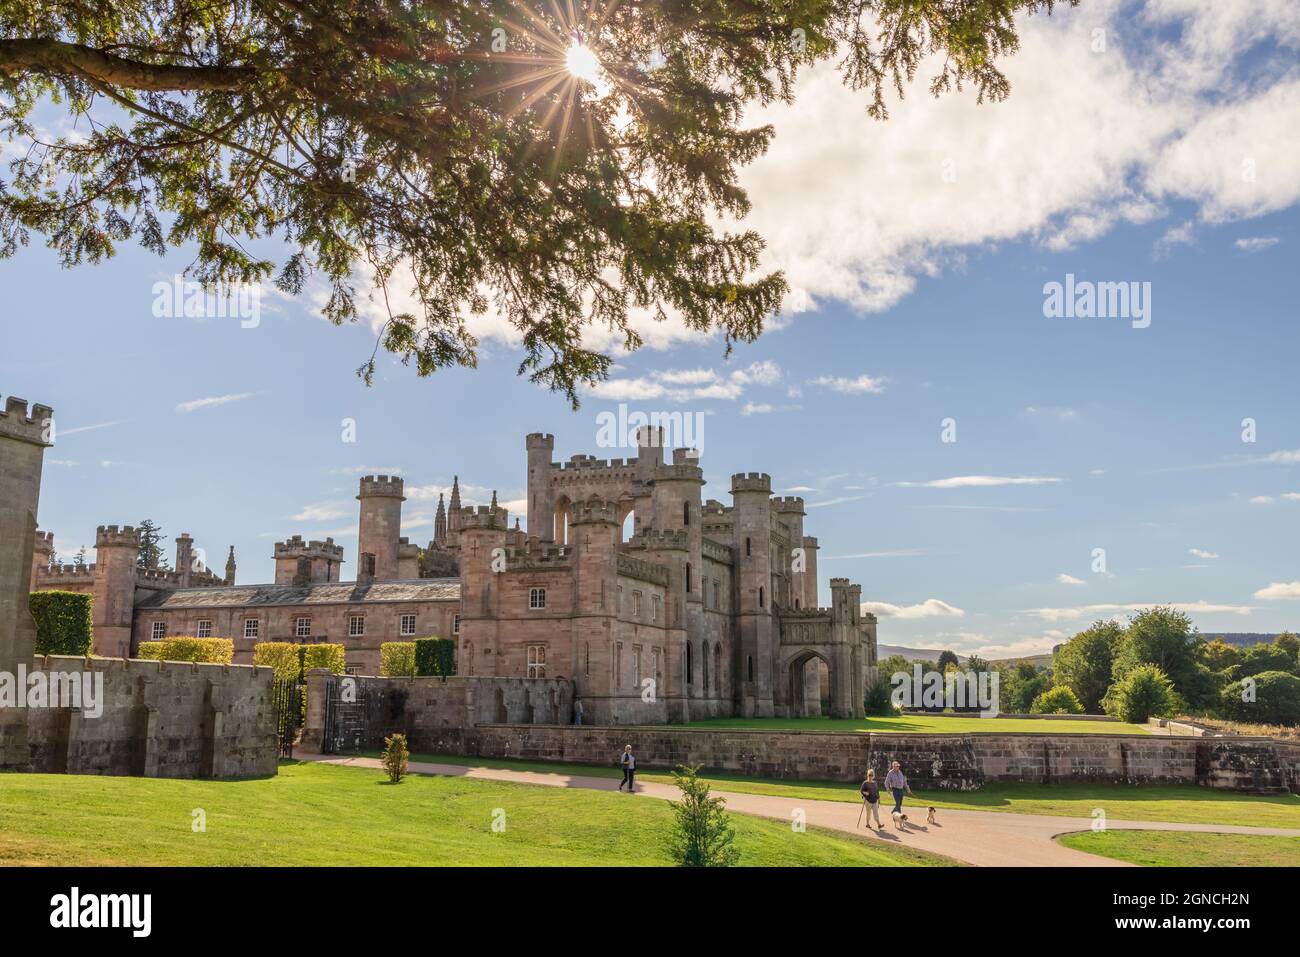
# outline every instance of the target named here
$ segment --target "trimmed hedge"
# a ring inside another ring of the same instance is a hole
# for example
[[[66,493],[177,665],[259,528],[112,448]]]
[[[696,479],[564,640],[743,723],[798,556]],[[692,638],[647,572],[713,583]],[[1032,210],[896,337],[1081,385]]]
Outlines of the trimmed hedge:
[[[50,590],[34,592],[29,595],[29,606],[36,625],[35,653],[42,655],[59,655],[84,656],[89,655],[93,640],[92,623],[93,596],[67,591]]]
[[[276,680],[288,680],[299,682],[302,676],[300,646],[294,643],[282,642],[262,642],[255,644],[253,651],[253,665],[272,667]]]
[[[346,668],[344,645],[319,643],[300,646],[302,650],[302,669],[304,676],[309,671],[316,668],[325,668],[336,674],[345,674]]]
[[[413,643],[415,652],[415,675],[420,676],[451,676],[456,674],[455,660],[456,640],[434,637],[415,639]]]
[[[156,641],[140,642],[138,657],[145,660],[231,664],[234,652],[233,640],[225,638],[201,638],[186,636],[175,636]]]
[[[401,676],[414,676],[416,672],[415,662],[416,650],[416,642],[392,642],[380,644],[380,675],[392,677]]]

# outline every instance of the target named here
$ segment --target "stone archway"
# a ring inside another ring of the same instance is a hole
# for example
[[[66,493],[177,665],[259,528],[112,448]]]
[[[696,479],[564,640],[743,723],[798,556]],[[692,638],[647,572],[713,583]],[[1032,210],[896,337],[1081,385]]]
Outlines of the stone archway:
[[[809,649],[797,652],[786,662],[785,677],[787,685],[789,717],[801,717],[832,716],[833,671],[831,661],[818,651]]]

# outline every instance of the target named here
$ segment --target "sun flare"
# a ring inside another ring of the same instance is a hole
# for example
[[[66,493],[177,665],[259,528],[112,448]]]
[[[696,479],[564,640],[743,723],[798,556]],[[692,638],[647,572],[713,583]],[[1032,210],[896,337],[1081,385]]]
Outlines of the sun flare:
[[[565,61],[566,68],[570,74],[576,78],[595,84],[601,80],[601,68],[599,60],[590,48],[576,40],[569,48],[566,54]]]

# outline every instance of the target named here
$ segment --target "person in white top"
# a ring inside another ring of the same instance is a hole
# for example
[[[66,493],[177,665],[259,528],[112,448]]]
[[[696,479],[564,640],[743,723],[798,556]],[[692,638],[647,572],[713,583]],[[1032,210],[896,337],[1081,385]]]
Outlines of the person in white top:
[[[634,778],[636,766],[636,759],[632,751],[632,747],[629,743],[625,748],[620,759],[623,770],[623,779],[619,786],[621,792],[625,783],[627,785],[629,794],[634,791]]]

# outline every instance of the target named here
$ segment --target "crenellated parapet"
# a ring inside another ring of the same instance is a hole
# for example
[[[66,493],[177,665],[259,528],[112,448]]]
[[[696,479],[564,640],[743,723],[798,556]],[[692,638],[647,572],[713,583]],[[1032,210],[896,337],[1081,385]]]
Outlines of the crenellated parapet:
[[[113,547],[130,547],[138,549],[140,542],[138,530],[133,526],[107,525],[109,526],[98,526],[96,533],[96,548]]]
[[[618,553],[616,561],[616,569],[618,575],[636,579],[665,587],[668,587],[670,574],[668,569],[661,565],[623,553]]]
[[[771,478],[768,473],[734,473],[731,478],[731,489],[732,493],[743,492],[761,492],[771,495]]]
[[[388,475],[375,475],[371,476],[363,476],[360,480],[358,499],[364,498],[381,497],[404,499],[404,481],[400,476]]]
[[[571,525],[588,524],[619,524],[619,508],[617,503],[595,498],[591,498],[585,501],[574,503]]]
[[[41,582],[46,583],[65,581],[83,582],[94,579],[96,572],[96,567],[95,563],[77,564],[68,563],[51,566],[47,569],[42,569],[40,574]]]
[[[11,396],[6,399],[3,409],[0,413],[0,436],[44,447],[51,446],[54,435],[53,410],[49,407],[38,403],[31,406],[30,415],[27,400],[15,396]]]
[[[689,535],[683,531],[649,529],[638,533],[621,547],[625,550],[689,550]]]
[[[655,470],[654,477],[655,482],[672,481],[684,481],[693,482],[704,485],[704,477],[702,468],[695,462],[674,462],[673,464],[660,466]]]
[[[783,496],[772,498],[772,507],[775,512],[789,514],[806,515],[804,498],[798,496]]]
[[[282,542],[274,543],[274,559],[301,558],[322,558],[342,562],[344,550],[342,546],[336,544],[330,536],[323,541],[315,540],[306,541],[299,535],[295,535]]]
[[[701,553],[703,557],[720,564],[729,565],[734,564],[734,551],[731,546],[703,537]]]
[[[508,510],[500,507],[484,506],[473,506],[460,509],[460,531],[464,532],[476,529],[500,530],[505,531],[508,526]]]

